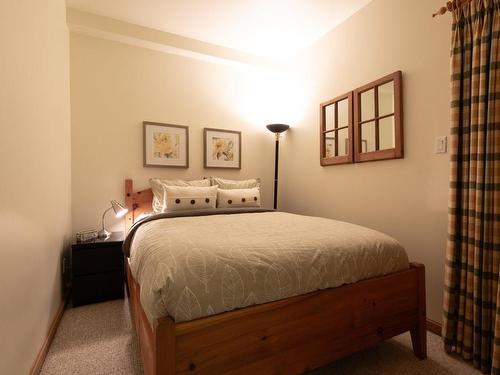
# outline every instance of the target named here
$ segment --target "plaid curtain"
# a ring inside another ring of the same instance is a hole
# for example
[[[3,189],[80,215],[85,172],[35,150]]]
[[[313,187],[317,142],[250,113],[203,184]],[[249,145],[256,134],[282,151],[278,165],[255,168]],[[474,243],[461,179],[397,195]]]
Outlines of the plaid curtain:
[[[446,255],[443,334],[446,351],[459,353],[464,359],[473,361],[474,366],[485,373],[500,374],[500,142],[500,25],[499,0],[472,0],[461,6],[454,5],[453,16],[451,58],[451,169],[448,236]]]

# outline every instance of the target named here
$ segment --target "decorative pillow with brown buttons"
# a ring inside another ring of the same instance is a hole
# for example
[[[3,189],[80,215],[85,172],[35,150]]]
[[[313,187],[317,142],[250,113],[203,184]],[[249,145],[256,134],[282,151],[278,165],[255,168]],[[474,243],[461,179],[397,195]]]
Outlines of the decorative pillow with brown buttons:
[[[155,213],[159,213],[164,212],[171,209],[167,205],[167,199],[166,186],[178,186],[187,187],[191,186],[202,187],[208,187],[212,185],[210,179],[194,180],[187,181],[183,180],[171,180],[155,178],[151,178],[149,181],[153,194],[152,208]]]
[[[261,207],[260,196],[260,189],[257,187],[253,188],[241,189],[217,189],[217,207],[220,208],[243,207]]]
[[[165,187],[167,200],[167,206],[169,211],[212,208],[216,207],[217,192],[218,186],[200,187],[168,186]]]

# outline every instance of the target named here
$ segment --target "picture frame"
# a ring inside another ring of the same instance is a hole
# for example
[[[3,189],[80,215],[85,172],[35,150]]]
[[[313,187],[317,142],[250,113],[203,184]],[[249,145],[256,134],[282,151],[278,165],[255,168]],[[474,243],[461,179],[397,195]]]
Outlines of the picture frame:
[[[189,168],[189,127],[187,126],[163,123],[155,122],[143,121],[143,163],[144,167],[162,167],[185,168]]]
[[[216,168],[241,169],[241,133],[242,132],[224,129],[204,128],[204,168]]]

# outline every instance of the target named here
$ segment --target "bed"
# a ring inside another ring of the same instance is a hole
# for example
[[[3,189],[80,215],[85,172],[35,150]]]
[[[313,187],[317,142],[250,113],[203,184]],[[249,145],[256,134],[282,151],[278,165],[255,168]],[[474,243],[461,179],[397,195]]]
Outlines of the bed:
[[[179,301],[174,290],[161,294],[165,301],[156,303],[150,292],[156,280],[148,280],[146,261],[158,251],[152,251],[132,262],[127,262],[127,282],[131,312],[139,339],[145,374],[300,374],[404,332],[410,331],[415,355],[419,358],[426,358],[425,270],[423,265],[412,263],[402,266],[405,261],[378,262],[380,276],[373,276],[369,268],[359,267],[358,274],[345,276],[341,279],[324,279],[320,287],[306,287],[307,283],[296,282],[286,290],[287,295],[269,296],[265,285],[254,292],[258,304],[244,302],[242,297],[237,304],[238,293],[226,298],[223,291],[220,301],[215,296],[188,309],[176,310],[171,301]],[[261,225],[266,220],[285,221],[290,228],[300,219],[297,215],[263,211],[227,215],[199,216],[183,218],[152,220],[132,229],[129,244],[134,254],[141,254],[139,250],[147,232],[162,231],[175,239],[175,232],[183,226],[201,228],[208,219],[211,225],[227,226],[229,219],[240,232],[244,222],[260,237],[267,225]],[[125,180],[125,201],[129,212],[126,218],[126,226],[129,231],[139,216],[150,211],[153,195],[150,189],[134,192],[132,180]],[[262,279],[249,271],[247,281],[230,279],[237,265],[227,264],[223,269],[228,272],[224,277],[231,281],[227,290],[234,292],[235,285],[249,289],[248,284]],[[360,227],[338,222],[339,230],[351,233],[352,238],[363,236]],[[310,228],[331,224],[325,219],[304,217],[304,224]],[[273,242],[274,253],[278,254],[284,250],[291,239],[279,238]],[[387,252],[392,259],[399,259],[393,247],[376,245],[380,253]],[[322,259],[319,253],[310,272],[302,272],[302,275],[314,274]],[[285,265],[278,255],[271,263],[282,269]],[[333,272],[325,272],[322,277],[331,276]],[[242,263],[243,280],[246,266]],[[210,273],[215,280],[220,275]],[[209,286],[207,280],[203,280],[208,291]],[[293,230],[286,235],[291,238]],[[240,238],[235,235],[234,242]]]

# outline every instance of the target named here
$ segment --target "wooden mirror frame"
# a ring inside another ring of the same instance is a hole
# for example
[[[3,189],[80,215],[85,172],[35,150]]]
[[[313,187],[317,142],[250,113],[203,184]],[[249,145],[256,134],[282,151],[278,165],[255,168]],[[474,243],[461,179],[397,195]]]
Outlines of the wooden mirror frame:
[[[404,158],[403,141],[403,119],[402,96],[402,71],[398,71],[356,89],[354,93],[354,158],[355,162],[359,162],[379,160]],[[378,150],[367,152],[362,152],[361,145],[361,125],[364,123],[374,121],[377,134],[379,121],[382,119],[390,116],[394,116],[394,140],[395,147],[390,149]],[[392,81],[394,82],[394,113],[381,116],[378,115],[378,87]],[[375,111],[373,119],[361,121],[361,94],[374,88]]]
[[[351,163],[353,162],[353,152],[351,139],[353,139],[353,92],[349,92],[339,96],[326,102],[320,104],[320,163],[322,166]],[[335,104],[334,123],[334,128],[328,131],[326,129],[326,119],[325,110],[327,106],[337,103],[347,98],[348,103],[348,122],[347,126],[348,132],[349,146],[346,155],[326,157],[326,145],[324,139],[327,133],[335,133],[335,129],[337,129],[338,110],[338,106]]]

